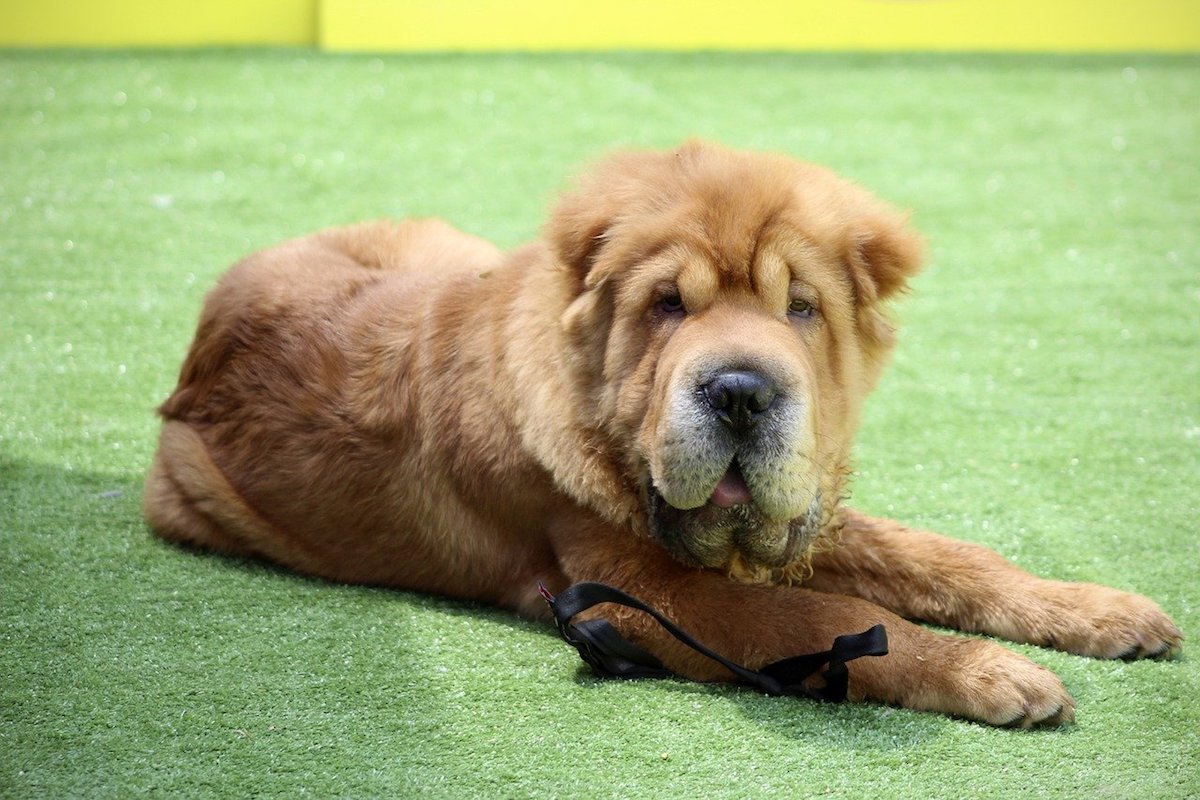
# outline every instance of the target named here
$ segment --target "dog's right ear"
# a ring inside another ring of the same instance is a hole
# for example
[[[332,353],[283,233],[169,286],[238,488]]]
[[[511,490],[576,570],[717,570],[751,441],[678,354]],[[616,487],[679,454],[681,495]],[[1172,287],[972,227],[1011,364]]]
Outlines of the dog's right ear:
[[[584,279],[590,270],[601,247],[612,220],[609,210],[594,198],[585,196],[585,192],[577,191],[560,198],[552,216],[545,227],[544,234],[559,262],[577,275],[580,279]]]
[[[591,274],[611,230],[627,219],[636,219],[644,210],[651,187],[665,183],[659,173],[670,166],[672,159],[669,155],[652,151],[629,151],[605,158],[589,170],[576,187],[561,196],[543,230],[543,234],[560,264],[572,270],[589,287],[599,282],[601,277]]]
[[[607,233],[617,220],[620,210],[613,198],[614,193],[610,187],[601,186],[599,181],[591,176],[578,188],[563,195],[559,200],[543,231],[544,235],[559,263],[570,270],[584,283],[604,243]]]
[[[605,277],[610,270],[595,267],[607,234],[616,220],[616,210],[608,204],[604,195],[590,191],[590,187],[586,186],[562,197],[544,229],[544,235],[560,268],[568,271],[574,279],[574,297],[563,313],[559,324],[572,345],[566,351],[571,367],[592,381],[599,383],[607,344],[607,332],[612,322],[612,285]]]
[[[594,269],[609,231],[617,223],[619,209],[613,198],[616,188],[610,160],[598,165],[583,176],[575,187],[560,196],[542,232],[558,268],[567,271],[573,278],[573,298],[560,319],[562,329],[572,345],[567,351],[572,368],[596,381],[603,364],[606,336],[597,334],[606,330],[612,314],[609,287],[603,277],[603,270]]]

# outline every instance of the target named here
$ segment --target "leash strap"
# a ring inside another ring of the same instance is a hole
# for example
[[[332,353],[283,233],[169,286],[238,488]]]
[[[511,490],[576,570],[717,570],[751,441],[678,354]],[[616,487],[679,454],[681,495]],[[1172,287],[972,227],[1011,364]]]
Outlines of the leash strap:
[[[877,625],[862,633],[843,635],[836,638],[830,650],[781,660],[754,671],[727,659],[697,641],[654,608],[627,593],[605,584],[582,582],[573,585],[556,596],[539,583],[539,590],[554,615],[559,633],[601,677],[659,678],[675,676],[656,657],[624,638],[604,620],[594,619],[572,624],[574,616],[601,603],[612,603],[636,609],[649,615],[677,640],[725,667],[740,680],[772,696],[802,696],[829,702],[841,702],[846,698],[849,675],[847,662],[863,656],[882,656],[888,652],[885,626]],[[826,684],[822,687],[807,687],[802,682],[828,664],[821,676]]]

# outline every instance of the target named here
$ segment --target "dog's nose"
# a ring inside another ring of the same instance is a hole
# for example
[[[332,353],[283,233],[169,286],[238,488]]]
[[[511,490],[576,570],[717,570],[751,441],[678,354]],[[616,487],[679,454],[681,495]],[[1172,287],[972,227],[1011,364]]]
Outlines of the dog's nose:
[[[777,388],[772,381],[760,373],[748,371],[726,371],[718,374],[701,388],[708,404],[722,421],[735,432],[744,433],[754,426],[760,416],[772,406],[777,394]]]

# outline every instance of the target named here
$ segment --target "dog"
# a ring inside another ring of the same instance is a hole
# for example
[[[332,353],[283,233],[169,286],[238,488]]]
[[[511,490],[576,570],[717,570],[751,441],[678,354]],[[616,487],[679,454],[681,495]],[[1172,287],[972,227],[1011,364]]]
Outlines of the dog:
[[[844,505],[851,444],[864,398],[876,383],[895,341],[886,307],[920,266],[924,245],[903,214],[825,169],[777,155],[747,153],[693,140],[670,152],[623,152],[603,160],[558,200],[539,240],[507,254],[438,220],[376,222],[328,230],[257,253],[234,266],[209,294],[176,388],[160,409],[164,427],[145,487],[144,513],[152,529],[165,539],[233,555],[267,559],[314,577],[432,593],[499,606],[530,617],[550,619],[537,585],[557,592],[578,581],[599,581],[638,595],[714,650],[753,668],[793,655],[826,649],[837,635],[884,623],[891,652],[851,666],[848,696],[1007,726],[1057,725],[1074,720],[1074,701],[1055,674],[990,640],[941,635],[910,619],[1101,658],[1167,657],[1181,650],[1181,631],[1145,597],[1095,585],[1042,580],[986,549],[863,514]],[[730,680],[729,672],[675,641],[637,610],[603,606],[592,611],[680,676],[701,681]]]

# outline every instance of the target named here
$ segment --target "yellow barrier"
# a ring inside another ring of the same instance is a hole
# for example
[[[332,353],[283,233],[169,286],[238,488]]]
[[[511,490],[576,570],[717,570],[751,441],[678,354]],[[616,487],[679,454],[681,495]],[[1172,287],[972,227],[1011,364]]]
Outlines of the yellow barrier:
[[[745,0],[736,3],[699,0],[323,0],[320,26],[323,46],[333,50],[428,51],[659,49],[798,50],[1061,51],[1065,52],[1138,50],[1178,52],[1200,50],[1200,1],[1184,0]]]
[[[624,49],[682,50],[969,51],[1127,51],[1200,52],[1200,0],[745,0],[738,2],[703,0],[289,0],[0,0],[0,46],[59,46],[317,45],[335,51],[554,51]]]
[[[130,46],[269,45],[311,45],[317,42],[317,0],[106,0],[0,0],[0,45],[36,46],[125,47]]]

